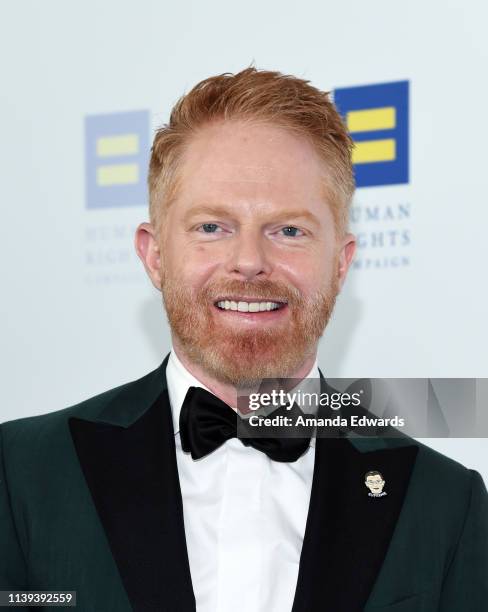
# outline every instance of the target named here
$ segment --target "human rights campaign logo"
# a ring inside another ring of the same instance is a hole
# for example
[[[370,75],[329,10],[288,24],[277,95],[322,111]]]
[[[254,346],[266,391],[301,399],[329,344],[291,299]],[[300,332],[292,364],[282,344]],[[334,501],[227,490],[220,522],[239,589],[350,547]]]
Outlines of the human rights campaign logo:
[[[139,205],[147,204],[146,174],[148,165],[150,146],[149,140],[150,126],[150,114],[148,110],[89,116],[85,119],[86,192],[86,207],[90,209]]]
[[[334,102],[345,121],[348,130],[355,143],[352,156],[357,187],[403,184],[409,182],[409,81],[399,81],[395,82],[335,89],[334,94]]]

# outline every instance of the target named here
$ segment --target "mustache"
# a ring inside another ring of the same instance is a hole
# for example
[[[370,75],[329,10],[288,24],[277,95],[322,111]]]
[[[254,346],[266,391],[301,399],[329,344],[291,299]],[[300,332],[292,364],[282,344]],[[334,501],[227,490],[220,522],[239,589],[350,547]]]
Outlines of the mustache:
[[[199,292],[202,298],[206,301],[215,301],[219,298],[228,295],[246,296],[246,298],[282,302],[286,302],[291,304],[300,303],[303,299],[300,291],[296,288],[280,281],[272,281],[268,279],[260,281],[245,281],[231,280],[223,282],[213,283],[205,287]]]

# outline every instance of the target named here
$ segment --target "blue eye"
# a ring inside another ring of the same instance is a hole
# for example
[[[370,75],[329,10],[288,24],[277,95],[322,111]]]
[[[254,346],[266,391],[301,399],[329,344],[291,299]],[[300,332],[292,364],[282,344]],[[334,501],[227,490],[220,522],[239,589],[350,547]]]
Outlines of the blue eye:
[[[201,226],[203,229],[204,233],[215,233],[215,232],[218,227],[218,225],[214,223],[205,223]]]
[[[297,228],[292,226],[289,226],[282,228],[282,232],[283,231],[285,236],[294,237],[296,237],[296,233],[299,231],[301,231]]]

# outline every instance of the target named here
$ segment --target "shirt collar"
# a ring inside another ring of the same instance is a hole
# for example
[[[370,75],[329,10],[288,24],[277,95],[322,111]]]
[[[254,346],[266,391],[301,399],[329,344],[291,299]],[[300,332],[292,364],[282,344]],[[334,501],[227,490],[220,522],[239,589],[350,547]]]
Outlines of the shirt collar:
[[[166,376],[168,392],[172,413],[173,427],[175,435],[179,433],[179,418],[182,405],[188,390],[190,386],[200,387],[212,393],[206,386],[193,376],[180,360],[172,347],[166,369]],[[316,358],[313,366],[305,378],[319,378],[318,361]],[[313,446],[313,438],[311,443]]]

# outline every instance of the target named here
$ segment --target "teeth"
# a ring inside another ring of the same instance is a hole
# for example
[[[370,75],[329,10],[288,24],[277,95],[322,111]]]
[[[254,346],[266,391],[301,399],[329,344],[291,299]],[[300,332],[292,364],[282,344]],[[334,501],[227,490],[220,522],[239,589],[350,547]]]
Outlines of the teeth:
[[[230,310],[242,312],[256,312],[269,311],[277,309],[280,307],[280,304],[275,302],[251,302],[241,301],[237,302],[228,300],[218,301],[217,306],[220,308],[226,310]]]

